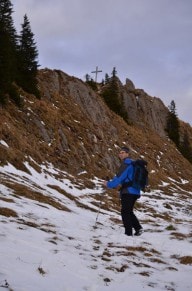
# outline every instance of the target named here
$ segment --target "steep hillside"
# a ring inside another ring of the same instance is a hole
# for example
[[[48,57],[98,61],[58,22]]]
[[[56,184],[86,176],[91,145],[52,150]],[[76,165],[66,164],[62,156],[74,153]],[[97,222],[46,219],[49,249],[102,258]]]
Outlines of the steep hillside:
[[[21,92],[23,99],[23,107],[19,109],[10,102],[6,108],[1,108],[1,117],[0,115],[1,126],[0,139],[7,143],[8,147],[0,144],[1,165],[6,164],[8,161],[19,169],[25,170],[24,161],[28,161],[32,164],[31,158],[39,164],[44,163],[53,163],[53,165],[70,173],[77,174],[83,171],[87,172],[86,177],[95,176],[101,177],[110,176],[114,174],[119,163],[117,156],[119,146],[125,144],[131,148],[133,158],[142,156],[149,161],[150,177],[150,184],[152,187],[159,188],[163,182],[168,182],[168,175],[179,183],[184,179],[191,181],[182,186],[187,189],[191,189],[191,182],[192,165],[185,160],[170,141],[166,137],[162,137],[158,134],[145,123],[142,127],[135,125],[127,125],[121,118],[110,111],[103,101],[102,98],[93,91],[83,82],[77,78],[71,77],[60,71],[46,69],[39,71],[39,86],[42,93],[42,99],[38,100],[31,95]]]
[[[100,96],[93,91],[83,82],[60,71],[46,69],[39,71],[39,85],[42,95],[41,101],[21,90],[23,106],[19,109],[10,101],[6,108],[0,108],[0,235],[1,253],[0,276],[0,290],[18,291],[25,290],[29,291],[98,290],[127,290],[127,286],[137,291],[144,290],[156,290],[189,291],[191,286],[191,223],[192,165],[182,157],[173,144],[164,136],[157,133],[161,125],[151,128],[149,124],[150,117],[130,126],[108,109]],[[119,163],[117,156],[120,146],[125,144],[130,147],[133,158],[141,156],[149,162],[150,182],[149,189],[143,194],[135,207],[145,232],[141,238],[134,237],[130,239],[124,235],[120,215],[119,197],[116,190],[104,190],[102,186],[102,178],[113,176]],[[145,98],[142,96],[143,108],[145,107]],[[151,105],[146,96],[146,104]],[[148,112],[156,110],[153,106]],[[189,133],[192,127],[188,126]]]

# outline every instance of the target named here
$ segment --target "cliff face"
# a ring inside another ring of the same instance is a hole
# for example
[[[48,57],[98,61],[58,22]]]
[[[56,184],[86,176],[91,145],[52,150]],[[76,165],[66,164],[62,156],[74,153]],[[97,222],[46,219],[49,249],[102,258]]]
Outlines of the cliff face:
[[[0,139],[8,145],[0,144],[1,165],[9,162],[13,164],[19,169],[25,170],[25,160],[35,167],[43,163],[50,163],[64,171],[78,175],[83,172],[88,176],[97,176],[102,178],[107,175],[112,176],[115,172],[119,162],[117,154],[120,146],[125,144],[131,148],[133,158],[143,157],[149,162],[150,180],[151,187],[162,187],[165,182],[170,184],[170,177],[180,184],[185,179],[191,182],[182,186],[187,190],[192,189],[191,180],[192,165],[182,157],[173,144],[167,139],[164,131],[167,109],[159,98],[153,98],[147,95],[143,90],[135,89],[133,83],[131,87],[130,81],[122,87],[121,94],[124,100],[132,125],[127,125],[121,118],[110,111],[100,96],[82,81],[76,78],[71,77],[60,71],[44,69],[39,71],[39,85],[42,96],[41,100],[37,100],[34,96],[21,92],[23,100],[23,107],[19,109],[10,102],[6,108],[1,108],[0,120],[1,124]],[[187,129],[191,132],[191,126]]]
[[[160,136],[165,137],[166,135],[165,129],[166,127],[166,122],[168,111],[168,109],[159,98],[155,97],[152,97],[146,94],[143,90],[139,89],[130,88],[129,86],[125,85],[123,89],[123,98],[125,106],[128,112],[129,119],[135,124],[136,124],[141,127],[143,127],[147,126],[159,134]]]
[[[126,79],[126,84],[124,85],[117,79],[118,83],[119,93],[119,97],[120,101],[125,107],[128,114],[129,122],[141,128],[148,128],[157,133],[160,137],[165,138],[167,137],[166,129],[167,121],[167,116],[169,112],[167,107],[164,104],[160,98],[156,97],[152,97],[146,93],[143,89],[136,89],[134,84],[130,79]],[[192,146],[192,129],[190,125],[180,120],[180,136],[182,141],[185,132],[187,132],[190,141]]]

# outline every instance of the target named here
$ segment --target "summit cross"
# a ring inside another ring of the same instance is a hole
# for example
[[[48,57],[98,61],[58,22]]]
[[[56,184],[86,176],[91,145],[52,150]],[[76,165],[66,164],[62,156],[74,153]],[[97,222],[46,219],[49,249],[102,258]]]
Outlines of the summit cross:
[[[99,71],[98,66],[96,66],[96,70],[91,72],[91,73],[95,73],[95,82],[97,82],[97,76],[99,72],[102,72],[102,70],[100,70]]]

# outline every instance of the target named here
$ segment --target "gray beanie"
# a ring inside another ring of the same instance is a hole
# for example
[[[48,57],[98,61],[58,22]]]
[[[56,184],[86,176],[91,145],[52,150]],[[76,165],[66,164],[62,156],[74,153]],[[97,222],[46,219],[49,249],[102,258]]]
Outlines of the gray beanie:
[[[122,148],[121,146],[121,150],[127,153],[131,152],[130,151],[128,147],[123,146]]]

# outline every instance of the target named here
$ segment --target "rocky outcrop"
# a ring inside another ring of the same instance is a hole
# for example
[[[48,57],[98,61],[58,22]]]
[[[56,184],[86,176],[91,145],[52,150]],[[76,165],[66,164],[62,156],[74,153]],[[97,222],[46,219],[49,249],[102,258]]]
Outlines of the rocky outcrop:
[[[120,89],[121,99],[128,113],[128,117],[131,123],[136,124],[141,127],[149,127],[160,135],[160,136],[165,137],[166,135],[166,130],[165,132],[168,109],[164,104],[160,98],[154,97],[149,96],[144,90],[140,89],[136,89],[132,81],[126,78],[126,84],[123,86],[121,83]]]
[[[136,89],[134,83],[130,79],[126,79],[126,83],[124,86],[118,79],[119,85],[121,102],[124,104],[128,114],[129,121],[133,124],[138,126],[142,128],[148,127],[154,131],[163,138],[167,138],[166,125],[167,127],[167,122],[168,108],[164,104],[160,98],[156,97],[152,97],[146,93],[143,89]],[[187,133],[189,140],[192,146],[192,129],[190,125],[186,123],[179,119],[180,125],[180,140],[182,141],[185,133]]]

